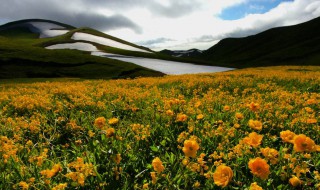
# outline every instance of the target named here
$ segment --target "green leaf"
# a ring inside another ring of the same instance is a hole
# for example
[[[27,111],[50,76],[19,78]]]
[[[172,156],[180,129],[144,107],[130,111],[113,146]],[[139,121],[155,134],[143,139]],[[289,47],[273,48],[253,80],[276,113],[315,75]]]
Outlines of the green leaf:
[[[150,146],[151,150],[154,152],[158,152],[159,151],[157,147],[153,146]]]

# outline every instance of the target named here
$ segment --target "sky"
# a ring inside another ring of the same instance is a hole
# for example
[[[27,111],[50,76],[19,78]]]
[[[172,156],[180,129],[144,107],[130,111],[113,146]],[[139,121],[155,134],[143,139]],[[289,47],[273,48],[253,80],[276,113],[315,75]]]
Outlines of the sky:
[[[0,24],[21,19],[39,18],[57,21],[78,27],[87,26],[128,41],[145,46],[157,51],[162,49],[183,50],[194,48],[204,50],[209,48],[224,38],[231,37],[243,37],[261,32],[274,27],[293,25],[307,21],[320,16],[320,0],[66,0],[3,0],[0,9]]]

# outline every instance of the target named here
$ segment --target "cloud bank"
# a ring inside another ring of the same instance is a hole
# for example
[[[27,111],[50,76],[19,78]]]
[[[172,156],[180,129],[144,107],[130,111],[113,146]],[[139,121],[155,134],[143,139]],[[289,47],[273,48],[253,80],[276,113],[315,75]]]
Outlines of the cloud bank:
[[[320,16],[320,0],[300,0],[284,1],[261,14],[247,14],[236,20],[223,20],[220,16],[222,12],[228,8],[243,5],[248,6],[248,10],[253,8],[258,0],[186,0],[182,1],[172,0],[72,0],[64,1],[66,0],[4,0],[0,9],[0,24],[9,21],[32,18],[37,18],[48,19],[66,23],[77,27],[86,26],[94,28],[123,39],[149,47],[155,50],[168,49],[188,49],[192,48],[207,49],[222,39],[228,37],[242,37],[254,34],[274,27],[285,26],[301,23],[316,17]]]

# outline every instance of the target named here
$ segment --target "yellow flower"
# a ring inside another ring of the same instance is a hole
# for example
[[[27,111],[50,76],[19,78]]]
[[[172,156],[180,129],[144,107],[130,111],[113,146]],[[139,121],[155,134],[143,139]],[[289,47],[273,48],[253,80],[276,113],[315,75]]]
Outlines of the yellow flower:
[[[102,129],[103,129],[106,124],[106,119],[103,117],[98,117],[97,119],[96,117],[94,124],[97,128]]]
[[[266,160],[263,159],[259,157],[250,160],[248,164],[249,167],[251,171],[251,173],[260,178],[264,180],[268,178],[268,176],[270,173],[269,169],[269,165],[267,164]]]
[[[174,114],[175,113],[171,110],[167,110],[166,113],[168,116],[173,116]]]
[[[227,186],[230,181],[231,181],[233,176],[233,172],[231,168],[227,166],[223,165],[219,165],[221,166],[218,166],[213,174],[214,183],[218,186],[225,187]]]
[[[204,117],[204,115],[202,114],[198,114],[200,115],[197,115],[196,119],[198,120],[202,120]]]
[[[305,107],[306,112],[311,113],[313,112],[313,109],[309,107]]]
[[[112,125],[116,125],[119,121],[119,119],[117,118],[112,118],[108,120],[108,124]]]
[[[225,105],[223,109],[225,110],[223,111],[229,111],[230,110],[230,106],[226,105],[226,107]]]
[[[256,182],[252,183],[251,184],[249,190],[263,190],[261,186],[260,188],[259,184],[258,186]]]
[[[294,137],[297,135],[289,130],[284,131],[280,132],[280,136],[283,141],[286,142],[292,143],[294,138]]]
[[[150,184],[146,183],[143,185],[143,189],[149,189],[149,186],[148,185]]]
[[[262,123],[260,121],[256,120],[254,120],[250,119],[248,123],[249,127],[255,130],[262,130]]]
[[[260,107],[261,106],[257,103],[252,102],[247,106],[251,109],[250,110],[254,111],[258,111],[258,110]]]
[[[88,134],[90,138],[94,137],[95,133],[90,130],[89,129]]]
[[[299,186],[303,183],[302,182],[298,177],[294,176],[292,176],[289,180],[290,185],[294,186],[293,187]]]
[[[255,132],[253,132],[249,134],[249,136],[244,138],[243,141],[244,143],[253,147],[258,147],[260,145],[263,138],[263,135],[260,135]]]
[[[113,128],[109,128],[106,130],[104,130],[104,134],[105,133],[107,137],[111,137],[114,136],[115,132],[115,129]]]
[[[238,111],[235,115],[235,117],[239,120],[243,119],[244,117],[242,113],[238,113]]]
[[[20,181],[22,182],[19,182],[19,186],[24,190],[28,190],[29,188],[29,184],[24,181]]]
[[[237,129],[240,128],[240,124],[236,123],[235,123],[233,127]]]
[[[116,163],[116,164],[120,164],[121,160],[122,160],[121,155],[122,154],[116,154],[115,158],[114,159]]]
[[[201,184],[200,183],[199,181],[196,181],[193,186],[193,187],[198,188],[199,188]]]
[[[41,175],[47,178],[51,178],[57,174],[55,173],[57,173],[62,170],[62,168],[60,164],[55,164],[52,168],[51,170],[42,170],[40,173]]]
[[[61,183],[52,188],[52,190],[63,190],[67,187],[67,183]]]
[[[268,148],[261,148],[260,150],[264,157],[265,156],[272,164],[276,164],[278,161],[278,151],[275,149],[267,147]]]
[[[150,173],[152,180],[152,184],[155,184],[157,181],[156,173],[154,172],[150,172]]]
[[[162,162],[159,157],[157,157],[153,159],[152,164],[153,168],[156,172],[160,173],[164,170],[164,166],[163,166]]]
[[[184,146],[182,150],[184,152],[185,156],[190,157],[191,157],[195,158],[198,150],[200,148],[198,143],[194,140],[185,140],[184,142]]]
[[[307,123],[310,124],[316,124],[317,123],[317,119],[307,119]]]
[[[187,121],[188,117],[186,114],[179,113],[177,116],[176,121],[179,122],[183,122]]]
[[[305,135],[304,134],[300,134],[295,136],[293,142],[294,146],[294,150],[297,152],[309,152],[316,151],[316,145],[314,141]]]

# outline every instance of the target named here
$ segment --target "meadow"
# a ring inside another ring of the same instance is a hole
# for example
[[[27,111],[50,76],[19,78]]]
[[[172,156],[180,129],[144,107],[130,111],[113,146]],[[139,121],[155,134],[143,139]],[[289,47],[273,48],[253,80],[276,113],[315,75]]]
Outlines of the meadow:
[[[73,80],[65,79],[47,82],[24,82],[10,81],[0,82],[0,189],[168,189],[246,189],[250,190],[267,189],[320,189],[320,66],[280,66],[278,67],[244,69],[213,74],[189,75],[113,80]]]

